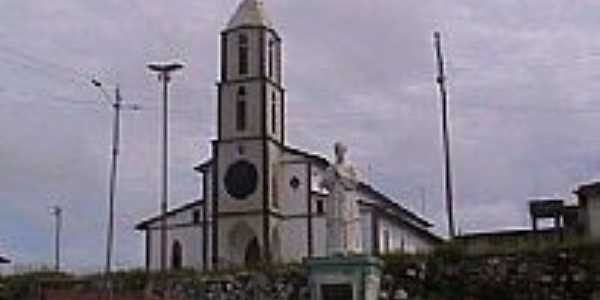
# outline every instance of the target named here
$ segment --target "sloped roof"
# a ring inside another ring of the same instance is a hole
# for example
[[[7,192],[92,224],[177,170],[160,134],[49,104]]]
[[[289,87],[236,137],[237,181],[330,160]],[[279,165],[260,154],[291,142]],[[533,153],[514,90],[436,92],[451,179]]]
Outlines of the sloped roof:
[[[490,239],[513,238],[529,237],[532,235],[553,235],[558,233],[555,229],[549,228],[539,229],[536,231],[526,228],[528,229],[510,229],[494,231],[488,231],[465,233],[456,236],[457,240],[467,241],[472,240],[483,239],[481,238]]]
[[[373,196],[383,204],[391,208],[399,211],[402,215],[407,217],[422,226],[430,227],[434,226],[428,221],[409,210],[404,207],[381,192],[377,190],[369,184],[363,181],[358,184],[358,189],[363,192],[369,194]],[[329,161],[325,158],[317,154],[313,154],[299,149],[288,146],[283,146],[285,150],[289,152],[294,154],[303,156],[316,162],[322,165],[322,166],[327,167],[331,165]]]
[[[212,158],[210,158],[202,162],[198,165],[194,167],[194,171],[195,170],[199,172],[203,172],[207,171],[210,166],[211,166],[213,162]]]
[[[313,161],[319,164],[323,167],[327,167],[330,166],[330,163],[327,159],[320,155],[312,153],[296,148],[292,147],[288,145],[280,145],[283,149],[283,150],[288,152],[292,154],[302,156]]]
[[[6,264],[10,263],[10,260],[4,257],[5,256],[0,256],[0,264]]]
[[[411,220],[422,226],[427,227],[431,227],[434,225],[422,217],[411,211],[400,204],[374,188],[370,185],[361,181],[358,186],[359,191],[362,191],[371,195],[378,199],[383,205],[398,211],[402,216],[406,217]]]
[[[270,27],[273,25],[265,12],[264,6],[261,0],[243,0],[243,2],[238,6],[237,10],[233,16],[230,20],[227,25],[227,29],[231,29],[243,26],[259,26]]]
[[[178,213],[197,206],[202,206],[204,203],[204,199],[199,199],[201,200],[197,200],[190,202],[178,207],[171,210],[167,211],[166,216],[168,217],[174,215]],[[145,230],[152,223],[161,219],[161,215],[157,215],[157,216],[152,217],[145,220],[137,224],[135,227],[136,230]]]

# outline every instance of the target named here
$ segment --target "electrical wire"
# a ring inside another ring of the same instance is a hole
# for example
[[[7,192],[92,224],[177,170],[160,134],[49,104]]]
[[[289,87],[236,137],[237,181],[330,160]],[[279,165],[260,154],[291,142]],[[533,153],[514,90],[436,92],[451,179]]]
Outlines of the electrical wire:
[[[165,32],[160,24],[158,20],[152,20],[145,12],[142,6],[135,0],[129,0],[125,2],[128,2],[133,11],[136,11],[139,16],[146,22],[147,28],[151,28],[157,38],[162,41],[167,48],[171,55],[175,55],[178,56],[182,54],[176,46],[172,42],[170,36]]]
[[[59,75],[68,78],[72,83],[79,84],[88,84],[92,77],[69,66],[46,60],[26,53],[6,45],[0,45],[0,52],[22,61],[19,63],[23,66],[28,66],[31,68],[41,70],[53,76]]]
[[[0,45],[0,53],[7,54],[17,61],[8,61],[11,63],[32,71],[39,71],[35,74],[43,73],[48,78],[52,80],[58,80],[62,79],[75,85],[79,86],[84,84],[88,86],[92,77],[69,66],[50,61],[28,54],[5,45]],[[491,109],[508,111],[520,113],[559,113],[582,114],[598,114],[600,111],[577,109],[555,109],[518,106],[510,107],[493,105],[487,104],[477,105],[473,108],[484,108],[481,106],[487,106]],[[454,79],[450,82],[452,87],[460,87],[460,78],[465,73],[472,72],[481,76],[483,69],[472,67],[457,66],[451,63],[452,60],[448,60],[448,67],[449,73],[457,73],[462,75],[455,75],[459,80]],[[329,114],[325,117],[311,117],[310,121],[320,121],[324,122],[332,116],[356,119],[369,119],[373,118],[372,114],[366,114],[362,112],[349,111]],[[572,63],[554,63],[552,64],[532,64],[516,67],[522,69],[529,69],[533,67],[553,68],[572,67]],[[592,52],[575,57],[575,61],[581,63],[600,58],[600,52]],[[383,116],[378,112],[377,119],[385,118],[386,119],[396,117],[396,114],[388,114]],[[493,65],[492,68],[501,69],[509,68],[513,71],[514,67],[507,65]],[[135,0],[131,0],[132,5],[138,7],[138,11],[143,14],[141,9]],[[306,116],[296,120],[290,120],[293,122],[301,122],[307,120]],[[177,113],[190,113],[190,110],[173,110]],[[427,73],[429,78],[433,78],[434,73]],[[455,104],[461,105],[459,101]]]

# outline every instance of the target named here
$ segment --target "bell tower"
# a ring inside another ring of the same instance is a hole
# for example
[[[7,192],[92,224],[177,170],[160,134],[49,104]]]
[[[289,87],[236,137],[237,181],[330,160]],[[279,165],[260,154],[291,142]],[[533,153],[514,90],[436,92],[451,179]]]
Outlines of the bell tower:
[[[282,83],[282,53],[281,40],[265,12],[261,0],[243,0],[235,13],[221,34],[221,76],[218,85],[218,139],[213,142],[213,207],[213,263],[218,264],[223,260],[235,264],[246,264],[259,258],[264,261],[270,261],[271,254],[272,227],[277,210],[276,189],[275,184],[281,146],[285,137],[284,110],[285,98]]]
[[[283,144],[284,135],[283,112],[282,62],[281,39],[264,12],[262,1],[256,0],[244,0],[221,35],[221,76],[219,86],[219,140],[226,140],[245,138],[269,138]]]

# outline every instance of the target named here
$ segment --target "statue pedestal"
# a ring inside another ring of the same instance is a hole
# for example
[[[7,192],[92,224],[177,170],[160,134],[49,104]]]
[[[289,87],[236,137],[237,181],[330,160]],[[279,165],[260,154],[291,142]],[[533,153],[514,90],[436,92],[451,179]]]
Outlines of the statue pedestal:
[[[383,262],[379,258],[371,256],[337,256],[333,257],[323,257],[306,259],[305,263],[308,268],[309,274],[309,283],[311,296],[311,300],[377,300],[380,289],[380,280],[383,266]]]

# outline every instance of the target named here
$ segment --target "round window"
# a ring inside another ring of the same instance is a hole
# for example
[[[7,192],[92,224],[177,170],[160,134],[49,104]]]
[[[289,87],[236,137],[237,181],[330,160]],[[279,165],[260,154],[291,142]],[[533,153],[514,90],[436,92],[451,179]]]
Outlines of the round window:
[[[290,185],[293,189],[297,189],[300,185],[300,181],[295,175],[290,181]]]
[[[256,167],[251,163],[245,160],[241,160],[234,163],[227,169],[224,180],[225,187],[228,194],[237,199],[242,200],[246,198],[256,191],[258,179],[258,173]]]

